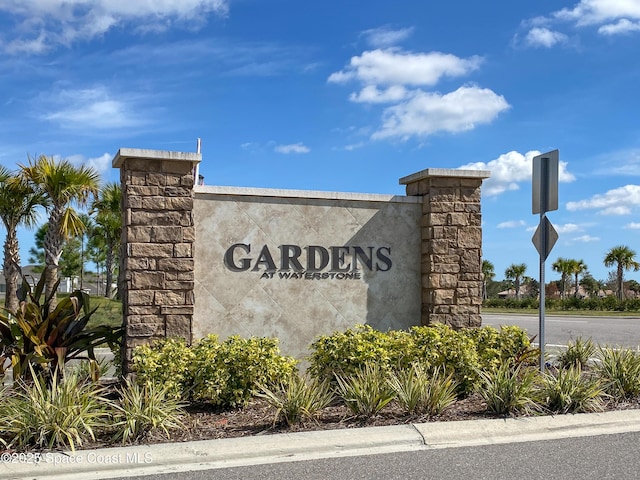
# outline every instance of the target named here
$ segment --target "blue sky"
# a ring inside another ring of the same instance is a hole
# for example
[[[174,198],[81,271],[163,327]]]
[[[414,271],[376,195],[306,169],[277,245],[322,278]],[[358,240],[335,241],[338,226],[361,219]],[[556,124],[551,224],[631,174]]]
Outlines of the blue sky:
[[[483,187],[484,257],[493,263],[499,280],[510,263],[527,263],[527,275],[538,278],[538,255],[530,240],[539,218],[531,213],[531,158],[539,152],[560,149],[559,210],[548,214],[560,237],[547,262],[547,280],[559,278],[549,267],[560,256],[584,260],[595,278],[606,279],[608,272],[601,261],[609,248],[623,243],[640,253],[640,94],[640,0],[433,2],[370,0],[366,2],[265,0],[3,0],[0,4],[0,162],[13,169],[29,155],[48,154],[95,166],[107,182],[119,178],[110,161],[120,147],[195,151],[197,136],[203,139],[201,172],[206,184],[377,193],[404,194],[399,178],[426,168],[471,168],[491,170],[492,176]],[[20,232],[24,261],[34,233]],[[640,278],[640,273],[628,272],[627,278]]]

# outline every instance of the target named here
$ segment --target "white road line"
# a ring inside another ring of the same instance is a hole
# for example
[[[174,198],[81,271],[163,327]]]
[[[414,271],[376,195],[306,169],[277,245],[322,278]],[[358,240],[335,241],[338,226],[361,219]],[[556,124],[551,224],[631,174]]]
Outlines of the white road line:
[[[545,317],[545,322],[552,323],[550,322],[557,323],[578,323],[585,324],[589,322],[582,320],[562,320],[550,319],[547,317]]]

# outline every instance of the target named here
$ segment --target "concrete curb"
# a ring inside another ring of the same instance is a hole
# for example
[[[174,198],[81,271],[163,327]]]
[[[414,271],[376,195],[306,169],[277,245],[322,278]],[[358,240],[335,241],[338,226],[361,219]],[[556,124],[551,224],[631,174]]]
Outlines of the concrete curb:
[[[373,427],[270,435],[203,441],[109,448],[71,452],[42,454],[37,464],[33,455],[26,454],[13,460],[0,462],[0,479],[98,479],[179,472],[257,464],[295,461],[311,459],[442,448],[449,448],[611,434],[640,431],[640,410],[626,410],[601,413],[534,417],[498,420],[479,420],[429,423],[382,427]]]

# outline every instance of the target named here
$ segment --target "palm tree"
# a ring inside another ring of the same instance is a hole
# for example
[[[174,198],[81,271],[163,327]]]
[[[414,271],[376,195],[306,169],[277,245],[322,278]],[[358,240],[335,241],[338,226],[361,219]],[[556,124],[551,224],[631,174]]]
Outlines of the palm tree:
[[[580,281],[580,284],[590,297],[597,297],[602,286],[602,282],[596,280],[587,270]]]
[[[71,236],[77,236],[82,232],[84,227],[73,205],[85,205],[91,196],[95,195],[98,190],[99,175],[93,168],[84,166],[76,167],[67,160],[56,161],[51,157],[41,155],[36,159],[29,158],[28,165],[20,165],[21,173],[28,183],[38,192],[45,197],[45,205],[48,215],[48,228],[44,242],[45,252],[45,295],[52,296],[57,281],[59,262],[62,251],[63,240]],[[56,306],[57,302],[54,295],[52,302],[52,309]]]
[[[552,265],[552,269],[557,272],[561,273],[561,298],[565,298],[566,292],[567,281],[569,277],[573,272],[572,260],[567,258],[559,257]]]
[[[495,276],[494,266],[491,262],[487,260],[483,260],[481,266],[483,278],[483,287],[482,298],[486,300],[488,296],[487,293],[487,285],[489,281],[492,281]]]
[[[6,229],[6,236],[4,247],[3,269],[5,278],[5,308],[14,313],[18,307],[17,291],[20,281],[21,271],[19,249],[19,244],[17,236],[17,227],[21,225],[28,227],[34,226],[37,219],[36,207],[41,204],[43,199],[26,183],[21,181],[4,166],[0,166],[0,217]]]
[[[587,271],[587,266],[583,260],[571,260],[571,271],[574,276],[575,274],[575,288],[574,297],[577,297],[579,292],[579,275]]]
[[[526,270],[526,264],[522,263],[523,264],[511,264],[505,271],[505,276],[508,280],[512,280],[514,282],[514,286],[516,297],[516,299],[520,300],[520,288],[521,280]]]
[[[624,270],[628,270],[632,269],[637,272],[640,268],[640,263],[635,259],[636,255],[636,252],[630,248],[624,245],[619,245],[610,249],[605,256],[604,261],[605,267],[610,267],[616,264],[616,283],[618,300],[622,301],[623,297],[623,284]]]
[[[105,278],[106,282],[105,293],[105,297],[112,297],[111,287],[113,280],[114,269],[119,247],[121,241],[122,223],[121,204],[122,194],[120,185],[116,183],[109,183],[100,190],[97,198],[92,205],[92,212],[96,214],[95,219],[95,232],[104,240],[105,252]]]

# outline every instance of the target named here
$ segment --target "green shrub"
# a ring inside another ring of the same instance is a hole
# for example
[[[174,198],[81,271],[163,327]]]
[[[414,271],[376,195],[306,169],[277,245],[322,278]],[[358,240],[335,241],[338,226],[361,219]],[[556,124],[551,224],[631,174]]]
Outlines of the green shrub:
[[[596,367],[596,371],[604,383],[606,392],[612,396],[619,398],[628,398],[640,395],[640,352],[635,352],[629,349],[617,349],[610,347],[600,347],[598,351],[599,362]]]
[[[132,368],[136,375],[136,381],[140,384],[151,384],[166,386],[166,397],[186,400],[191,396],[192,376],[191,370],[195,357],[193,350],[187,345],[184,339],[171,338],[157,341],[152,345],[139,346],[134,349],[132,359]]]
[[[312,352],[309,358],[310,365],[307,371],[313,376],[321,380],[334,381],[336,374],[346,377],[359,371],[368,363],[375,362],[382,370],[389,371],[393,368],[399,368],[412,364],[411,339],[408,333],[403,331],[380,332],[367,325],[357,325],[356,327],[317,338],[311,345]]]
[[[581,370],[588,366],[591,359],[595,353],[596,348],[591,339],[583,340],[580,336],[573,342],[569,342],[565,351],[558,356],[558,361],[559,367],[563,369],[573,367],[579,368]]]
[[[486,403],[489,411],[499,414],[532,413],[537,409],[537,389],[539,381],[539,374],[537,370],[519,365],[514,367],[504,363],[497,369],[493,371],[484,371],[478,372],[481,380],[476,390]]]
[[[456,401],[456,385],[451,374],[445,376],[440,368],[436,368],[430,375],[425,368],[416,362],[410,369],[404,369],[394,373],[389,377],[388,381],[395,393],[396,399],[405,412],[411,415],[426,415],[430,417],[439,414],[446,408]]]
[[[443,368],[447,374],[452,374],[457,386],[459,396],[466,396],[472,392],[479,379],[478,374],[480,367],[475,341],[467,335],[442,324],[437,324],[432,326],[412,327],[411,332],[414,344],[415,360],[432,369]]]
[[[82,446],[86,440],[96,440],[96,432],[107,428],[112,405],[105,397],[105,390],[94,383],[80,381],[77,374],[68,374],[63,380],[59,380],[59,374],[55,371],[50,378],[33,373],[33,381],[29,384],[19,382],[13,394],[3,399],[2,412],[0,419],[0,431],[10,447],[22,450],[30,447],[41,448],[70,448],[74,450],[76,446]]]
[[[50,379],[57,370],[63,373],[64,365],[68,360],[86,358],[95,360],[94,348],[104,345],[113,346],[118,344],[122,335],[122,328],[115,328],[103,325],[88,327],[87,324],[97,309],[90,309],[90,297],[84,292],[76,291],[60,299],[55,309],[50,307],[55,293],[48,297],[43,295],[44,283],[43,275],[33,291],[25,278],[17,294],[21,305],[16,312],[0,311],[0,373],[4,372],[3,367],[6,360],[10,360],[13,371],[14,380],[29,374],[32,370],[36,373],[43,373]],[[52,291],[57,290],[57,283]]]
[[[368,363],[363,367],[347,377],[336,373],[337,386],[336,390],[339,397],[341,397],[346,406],[355,416],[360,417],[369,418],[377,414],[390,402],[394,399],[395,393],[387,381],[387,375],[389,374],[376,363]]]
[[[374,361],[385,373],[410,368],[416,361],[430,371],[440,367],[452,374],[457,386],[459,395],[464,396],[472,392],[479,379],[476,371],[486,369],[494,369],[505,362],[513,363],[527,360],[526,355],[530,350],[530,342],[525,332],[518,327],[504,327],[499,332],[491,327],[455,330],[445,325],[437,324],[432,326],[414,327],[408,332],[404,331],[379,332],[368,326],[360,326],[330,335],[319,337],[312,345],[309,373],[320,380],[332,380],[336,374],[345,377],[363,369],[366,364]]]
[[[257,391],[257,384],[270,387],[287,380],[294,371],[296,362],[293,358],[280,355],[277,338],[260,338],[254,337],[247,339],[237,336],[232,336],[220,344],[215,335],[209,335],[193,348],[194,359],[193,364],[193,399],[225,407],[243,406]]]
[[[153,383],[148,383],[141,385],[127,380],[124,385],[118,391],[120,398],[120,403],[115,405],[116,413],[114,417],[114,439],[119,442],[125,443],[138,440],[148,434],[158,430],[163,431],[167,438],[170,439],[170,430],[184,427],[181,418],[184,413],[182,403],[174,397],[167,395],[168,387]]]
[[[545,373],[542,390],[544,401],[548,409],[553,412],[568,413],[594,412],[603,410],[603,398],[604,392],[599,378],[583,375],[580,365],[571,365],[567,368],[558,370],[555,374]]]
[[[329,382],[320,382],[316,379],[308,380],[297,374],[292,374],[288,382],[280,382],[277,388],[271,389],[265,386],[260,386],[261,391],[258,395],[266,400],[268,404],[276,410],[273,423],[283,421],[290,426],[306,420],[312,420],[316,418],[319,412],[330,404],[334,398]]]
[[[526,333],[522,328],[515,326],[501,326],[500,331],[490,326],[465,329],[460,331],[460,334],[465,335],[472,339],[475,343],[478,355],[480,367],[484,370],[492,370],[498,367],[504,363],[511,363],[523,361],[523,356],[530,348],[530,340]]]

